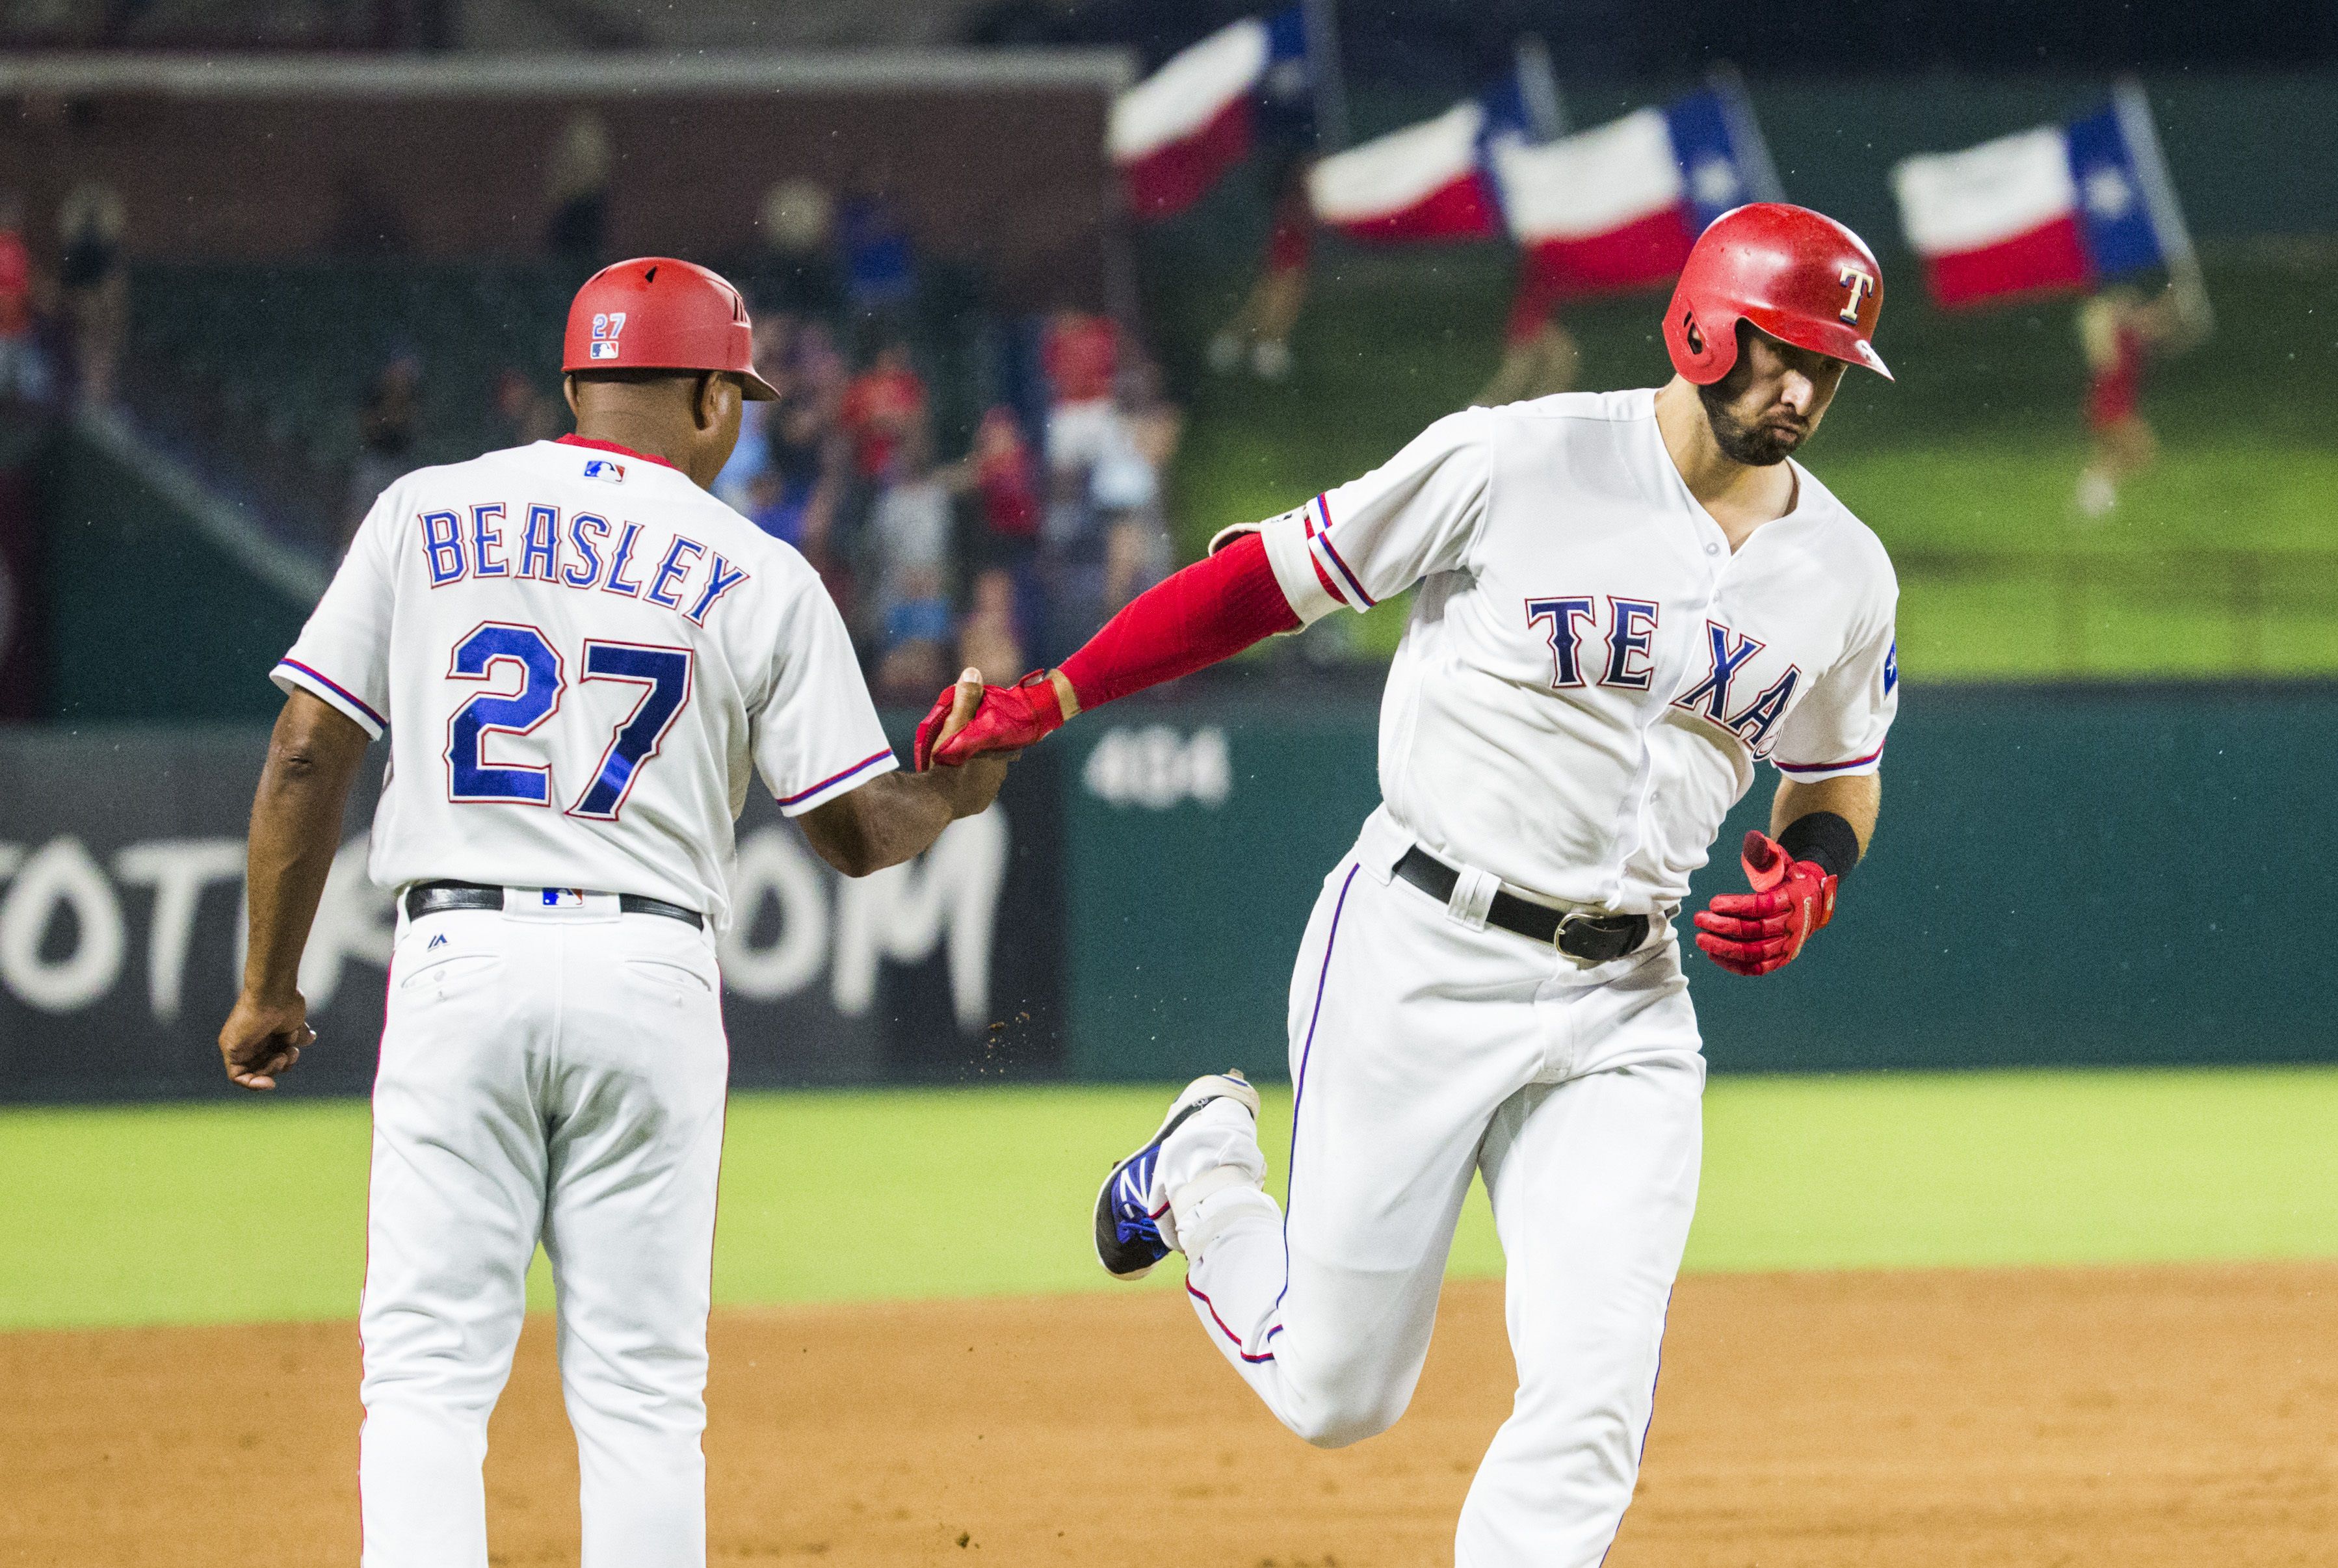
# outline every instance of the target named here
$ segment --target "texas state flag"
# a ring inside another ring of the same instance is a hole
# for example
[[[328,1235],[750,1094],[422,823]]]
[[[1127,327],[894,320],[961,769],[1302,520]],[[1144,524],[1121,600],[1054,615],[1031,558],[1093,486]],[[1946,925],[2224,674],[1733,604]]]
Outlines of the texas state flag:
[[[1508,228],[1551,299],[1639,289],[1668,282],[1678,273],[1697,235],[1719,214],[1750,201],[1777,199],[1776,180],[1757,128],[1741,101],[1715,88],[1662,107],[1644,109],[1597,128],[1537,147],[1497,140],[1490,151]]]
[[[1460,103],[1441,115],[1320,160],[1309,174],[1311,204],[1318,221],[1361,241],[1378,243],[1494,238],[1503,231],[1500,202],[1493,181],[1489,150],[1496,140],[1527,142],[1529,114],[1519,84],[1512,81],[1480,98]]]
[[[1893,171],[1906,238],[1923,261],[1928,286],[1939,304],[1956,307],[2009,296],[2091,287],[2096,281],[2166,265],[2185,241],[2148,116],[2138,98],[2124,98],[2111,108],[2074,122],[2019,132],[1958,152],[1910,158]]]
[[[1302,10],[1295,6],[1265,18],[1244,18],[1191,45],[1114,102],[1106,142],[1135,216],[1149,220],[1166,219],[1190,207],[1249,152],[1262,97],[1287,99],[1303,92],[1307,67],[1306,34]]]

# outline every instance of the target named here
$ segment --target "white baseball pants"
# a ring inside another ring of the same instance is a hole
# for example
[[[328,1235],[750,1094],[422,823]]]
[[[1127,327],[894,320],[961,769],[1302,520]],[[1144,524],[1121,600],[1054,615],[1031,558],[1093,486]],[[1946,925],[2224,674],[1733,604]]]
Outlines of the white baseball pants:
[[[375,1093],[367,1275],[360,1320],[364,1364],[360,1481],[365,1568],[487,1568],[483,1468],[489,1414],[506,1379],[524,1314],[526,1273],[539,1237],[551,1260],[557,1294],[561,1377],[580,1453],[584,1568],[701,1568],[704,1562],[703,1396],[712,1235],[728,1063],[712,937],[674,918],[617,913],[614,896],[587,895],[584,906],[535,909],[516,891],[503,911],[454,911],[400,922]]]
[[[1296,1102],[1287,1215],[1255,1188],[1221,1189],[1175,1218],[1188,1250],[1188,1291],[1205,1330],[1280,1420],[1312,1444],[1343,1446],[1387,1429],[1407,1406],[1424,1362],[1454,1227],[1474,1171],[1483,1171],[1507,1261],[1507,1322],[1520,1379],[1514,1407],[1477,1474],[1456,1534],[1459,1568],[1594,1568],[1606,1551],[1632,1494],[1651,1414],[1665,1311],[1693,1215],[1700,1162],[1704,1060],[1675,939],[1667,933],[1625,958],[1587,968],[1390,877],[1395,848],[1371,830],[1327,880],[1302,947],[1291,991],[1290,1052]],[[1247,1113],[1225,1102],[1193,1118],[1164,1151],[1163,1180],[1178,1184],[1228,1157],[1229,1136],[1249,1137]]]

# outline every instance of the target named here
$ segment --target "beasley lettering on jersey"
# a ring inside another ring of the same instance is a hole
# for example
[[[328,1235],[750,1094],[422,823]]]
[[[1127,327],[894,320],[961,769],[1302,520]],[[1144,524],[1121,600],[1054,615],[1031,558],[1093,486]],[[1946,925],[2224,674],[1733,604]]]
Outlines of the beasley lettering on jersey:
[[[577,508],[564,518],[561,507],[545,502],[526,503],[514,563],[503,537],[511,506],[501,500],[423,513],[417,516],[417,544],[425,556],[430,587],[435,590],[461,581],[505,578],[554,584],[580,592],[605,592],[672,610],[702,627],[715,605],[750,574],[700,541],[678,533],[663,535],[631,520],[614,525],[604,514]],[[653,558],[657,565],[646,570],[642,564]]]

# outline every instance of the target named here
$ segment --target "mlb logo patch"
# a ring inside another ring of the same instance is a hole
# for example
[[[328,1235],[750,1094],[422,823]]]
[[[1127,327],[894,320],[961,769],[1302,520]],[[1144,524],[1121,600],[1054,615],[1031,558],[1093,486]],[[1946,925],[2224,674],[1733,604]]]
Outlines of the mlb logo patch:
[[[588,355],[594,361],[617,359],[620,355],[620,336],[628,316],[625,312],[596,313],[593,318]]]
[[[584,476],[589,479],[596,479],[621,485],[625,480],[625,470],[622,464],[605,459],[595,458],[586,461],[584,469]]]
[[[542,893],[544,907],[582,907],[584,902],[584,890],[573,888],[545,888]]]

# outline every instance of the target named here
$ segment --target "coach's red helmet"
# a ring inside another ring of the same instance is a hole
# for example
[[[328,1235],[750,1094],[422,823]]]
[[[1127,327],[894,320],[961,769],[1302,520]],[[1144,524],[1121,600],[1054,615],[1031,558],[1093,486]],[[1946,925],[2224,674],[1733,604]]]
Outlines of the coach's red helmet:
[[[585,282],[574,299],[566,323],[563,372],[634,368],[732,372],[742,377],[748,400],[775,400],[779,395],[752,368],[752,329],[743,299],[734,286],[707,268],[671,258],[638,258],[608,266]]]
[[[1891,373],[1871,345],[1884,292],[1880,268],[1868,246],[1848,228],[1813,211],[1791,204],[1764,202],[1742,206],[1719,216],[1697,240],[1678,280],[1664,325],[1664,337],[1676,370],[1690,382],[1705,386],[1723,379],[1737,359],[1737,323],[1742,318],[1786,343],[1865,367],[1891,379]]]

